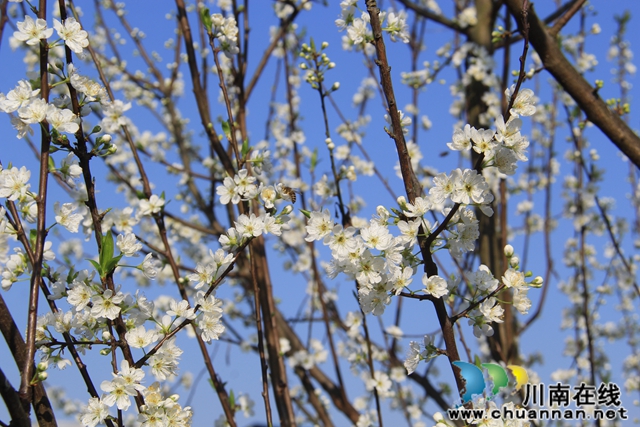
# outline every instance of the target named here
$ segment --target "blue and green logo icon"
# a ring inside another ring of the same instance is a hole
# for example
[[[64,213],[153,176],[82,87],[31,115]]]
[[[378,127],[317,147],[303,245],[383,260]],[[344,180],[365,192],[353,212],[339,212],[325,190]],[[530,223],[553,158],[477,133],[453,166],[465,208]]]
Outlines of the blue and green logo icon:
[[[460,369],[460,374],[465,381],[465,388],[462,396],[463,404],[471,401],[474,395],[480,395],[484,393],[487,385],[483,371],[479,366],[471,363],[460,361],[456,361],[452,364]],[[500,365],[492,363],[484,363],[480,366],[485,369],[493,384],[491,395],[486,398],[490,400],[503,388],[508,386],[509,378],[506,369]],[[509,370],[516,381],[515,390],[519,390],[524,384],[528,383],[528,375],[526,370],[520,366],[514,365],[509,365],[505,368]]]

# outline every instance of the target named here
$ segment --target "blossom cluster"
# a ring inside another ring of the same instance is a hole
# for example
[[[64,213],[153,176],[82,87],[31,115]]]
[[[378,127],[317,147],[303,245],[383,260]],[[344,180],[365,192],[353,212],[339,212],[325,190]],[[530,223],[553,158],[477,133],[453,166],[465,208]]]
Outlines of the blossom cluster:
[[[347,30],[347,35],[343,37],[343,48],[348,49],[354,47],[359,50],[370,48],[370,43],[373,39],[373,35],[369,25],[370,21],[370,15],[366,10],[362,11],[360,17],[356,17],[357,1],[353,0],[344,0],[340,2],[341,10],[341,17],[335,20],[336,26],[341,30]],[[410,39],[406,11],[403,10],[399,11],[380,11],[379,18],[383,31],[387,32],[392,41],[400,40],[404,43],[408,43]]]
[[[28,45],[37,45],[41,43],[41,40],[45,40],[52,36],[54,28],[60,37],[68,48],[77,54],[82,54],[84,49],[89,45],[88,34],[74,18],[70,17],[61,22],[55,19],[53,29],[47,27],[47,22],[42,19],[35,20],[27,15],[24,21],[16,23],[18,30],[13,35],[15,39],[24,42]]]
[[[238,30],[237,23],[234,16],[225,17],[221,14],[216,13],[211,15],[212,29],[212,34],[218,41],[220,45],[220,48],[228,58],[231,58],[239,52],[238,41]]]
[[[18,117],[12,117],[12,124],[18,131],[18,138],[22,138],[28,133],[33,133],[29,125],[43,122],[45,119],[56,131],[72,134],[76,133],[79,129],[78,118],[70,109],[61,108],[65,101],[57,100],[52,103],[47,103],[45,100],[38,97],[39,89],[33,90],[30,83],[25,80],[21,80],[16,87],[5,95],[0,93],[0,111],[9,114],[17,112]]]

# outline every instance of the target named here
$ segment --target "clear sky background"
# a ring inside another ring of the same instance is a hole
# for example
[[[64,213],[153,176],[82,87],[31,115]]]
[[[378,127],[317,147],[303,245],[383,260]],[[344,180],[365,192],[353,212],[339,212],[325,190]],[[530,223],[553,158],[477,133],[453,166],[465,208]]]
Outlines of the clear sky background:
[[[316,42],[329,41],[327,54],[338,66],[327,75],[328,84],[338,80],[342,86],[333,96],[349,119],[358,117],[351,100],[366,73],[361,54],[341,50],[341,34],[333,23],[340,13],[339,1],[329,0],[327,6],[315,4],[310,12],[302,13],[296,21]],[[455,81],[455,75],[450,69],[439,76],[446,82],[430,84],[419,100],[420,115],[428,115],[434,126],[428,131],[421,131],[418,140],[424,158],[421,163],[446,173],[460,164],[456,155],[442,157],[456,121],[448,112],[451,101],[449,86]],[[543,364],[533,367],[543,382],[552,383],[550,376],[555,370],[572,368],[572,359],[561,354],[565,337],[572,333],[558,329],[567,300],[557,289],[558,280],[553,279],[542,317],[521,337],[522,354],[538,352],[544,356]],[[640,18],[640,3],[636,0],[592,1],[597,15],[587,17],[587,29],[595,22],[602,28],[601,34],[588,37],[586,50],[596,55],[599,63],[595,71],[586,74],[587,81],[604,80],[605,86],[600,92],[603,99],[619,95],[618,89],[611,83],[611,69],[614,65],[606,60],[610,39],[615,30],[614,16],[629,10],[633,17],[628,38],[635,48],[634,26]],[[243,352],[235,346],[220,342],[210,346],[217,371],[235,393],[247,392],[255,402],[256,420],[263,420],[259,363],[254,354]],[[626,180],[629,166],[620,159],[617,148],[595,128],[586,133],[592,145],[601,156],[600,165],[606,169],[605,184],[601,185],[600,197],[614,197],[617,201],[613,215],[630,217],[633,210],[627,198],[632,189]],[[135,0],[127,3],[129,22],[147,33],[145,44],[158,51],[166,63],[173,60],[171,52],[163,48],[164,41],[173,36],[174,23],[164,16],[176,6],[169,1]],[[384,109],[377,95],[368,111],[372,118],[364,145],[397,194],[402,194],[402,184],[393,170],[397,158],[392,141],[382,131]],[[328,158],[324,151],[324,135],[318,98],[304,83],[300,89],[302,124],[309,148],[319,147],[323,161],[318,168],[323,172],[328,171]],[[250,3],[251,37],[249,67],[253,71],[268,42],[268,27],[276,24],[270,0]],[[305,301],[306,281],[300,277],[285,273],[280,265],[285,259],[271,253],[271,270],[282,306],[291,314]],[[410,339],[420,340],[421,335],[437,331],[437,322],[430,302],[405,301],[402,327],[408,338],[402,342],[407,348]],[[3,148],[0,152],[2,165],[28,166],[32,171],[32,189],[36,188],[36,160],[23,141],[18,141],[6,115],[0,118]],[[270,92],[276,67],[273,59],[268,66],[250,106],[249,127],[253,144],[263,138]],[[193,394],[177,386],[183,405],[188,399],[194,408],[194,426],[210,425],[220,414],[219,403],[204,377]],[[21,51],[12,52],[7,39],[11,32],[6,29],[0,50],[0,92],[7,93],[24,75]],[[368,219],[378,204],[393,206],[395,200],[384,191],[375,177],[359,177],[351,188],[368,203],[360,216]],[[400,109],[410,102],[409,91],[400,84],[400,72],[409,70],[409,49],[400,43],[387,42]],[[74,366],[62,372],[50,371],[49,386],[66,386],[70,396],[85,402],[89,398]],[[17,284],[3,296],[9,304],[20,327],[25,324],[28,287],[27,282]],[[435,50],[451,39],[451,32],[430,21],[425,34],[427,48],[421,60],[435,60]],[[554,236],[554,256],[560,277],[567,277],[568,273],[561,264],[564,242],[574,233],[571,223],[559,218],[560,225]],[[622,360],[629,354],[629,347],[623,342],[613,342],[607,345],[614,380],[621,383]],[[183,335],[178,341],[188,349],[182,357],[181,371],[191,371],[198,379],[201,358],[190,339]],[[543,273],[542,240],[538,234],[532,239],[527,266],[535,275]],[[183,116],[191,118],[191,128],[199,134],[199,122],[186,78],[185,98],[181,103]],[[349,281],[337,279],[343,312],[357,309]],[[136,106],[127,114],[140,129],[160,130],[156,123]],[[111,377],[100,357],[87,357],[88,363],[96,384]],[[99,198],[104,208],[110,203],[123,208],[122,201],[107,184],[101,185],[98,174]],[[6,344],[2,341],[0,348],[2,366],[14,386],[20,384],[14,372],[10,372]],[[166,191],[169,199],[175,192],[175,181],[162,182],[156,169],[155,181],[157,192]],[[441,373],[437,380],[454,387],[453,374],[443,361],[436,361]],[[633,103],[640,98],[636,86],[631,91],[631,127],[640,128],[639,116]],[[601,321],[618,318],[613,298],[601,311]],[[634,416],[640,416],[640,410],[631,403],[639,397],[635,395],[623,395],[622,403]],[[553,1],[543,0],[535,3],[539,16],[546,16],[553,8]],[[338,116],[330,108],[329,119],[335,143],[343,143],[334,131],[340,123]],[[176,290],[168,286],[158,290],[144,290],[151,298],[163,294],[177,297]],[[139,58],[131,54],[133,44],[129,41],[123,50],[131,64],[141,64]],[[571,146],[564,142],[566,126],[556,140],[557,151],[561,153]],[[553,205],[555,214],[561,213],[560,184],[557,184]],[[352,397],[365,394],[359,382],[348,385]],[[448,0],[439,0],[442,11],[450,17],[452,7]],[[211,105],[214,117],[225,115],[223,105]],[[87,4],[83,21],[86,27],[94,20]],[[513,243],[517,253],[522,253],[523,238],[517,237]],[[532,289],[529,293],[535,310],[540,292]],[[551,77],[543,71],[537,79],[543,87]],[[81,74],[93,74],[90,64],[80,64]],[[514,70],[521,46],[517,44],[512,52]],[[222,287],[217,295],[232,298],[232,291]],[[574,34],[577,25],[573,22],[562,32]],[[387,422],[399,419],[398,414],[387,411]],[[394,310],[390,309],[384,319],[386,325],[390,324]],[[634,250],[628,238],[623,245],[630,254]],[[6,420],[6,409],[0,404],[0,420]],[[211,83],[212,99],[217,99],[217,86]],[[513,206],[525,198],[524,194],[513,197]],[[285,102],[280,80],[278,102]],[[468,342],[474,342],[470,329],[464,333]],[[239,425],[249,425],[250,421],[238,416]],[[567,165],[562,164],[560,177],[569,172]],[[187,78],[189,69],[182,63],[181,70]],[[441,257],[450,270],[451,265],[447,257]],[[540,95],[545,101],[550,93],[544,91]],[[604,240],[595,240],[594,245],[603,245]],[[126,286],[131,292],[135,286],[129,282]],[[216,5],[207,2],[213,13]],[[375,318],[370,317],[370,323],[376,325]]]

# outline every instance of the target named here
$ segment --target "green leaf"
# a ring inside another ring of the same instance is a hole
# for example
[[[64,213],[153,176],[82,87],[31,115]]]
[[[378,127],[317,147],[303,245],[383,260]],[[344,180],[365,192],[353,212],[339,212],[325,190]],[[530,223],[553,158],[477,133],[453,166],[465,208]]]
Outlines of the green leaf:
[[[54,159],[50,156],[49,158],[48,156],[48,169],[50,173],[52,173],[56,171],[56,168]]]
[[[478,355],[475,355],[474,360],[474,364],[481,369],[482,369],[482,363]]]
[[[235,396],[233,390],[233,389],[230,390],[229,399],[229,403],[232,410],[236,409],[235,408]]]
[[[313,152],[311,157],[310,170],[312,172],[314,171],[316,166],[317,166],[318,160],[318,150],[316,147]]]
[[[211,15],[209,9],[205,7],[206,8],[202,8],[200,12],[202,21],[204,26],[207,31],[207,32],[210,36],[212,33],[212,22]]]
[[[88,259],[87,259],[94,267],[98,273],[101,278],[104,277],[102,271],[102,269],[99,263],[94,260]]]
[[[103,273],[107,273],[110,271],[106,268],[111,262],[114,257],[114,240],[111,231],[109,231],[102,237],[102,246],[99,258],[101,268]]]
[[[241,153],[243,158],[246,157],[249,152],[251,147],[250,147],[248,143],[248,139],[245,139],[243,142]]]
[[[299,209],[300,212],[308,218],[310,219],[310,211],[302,209]]]
[[[223,121],[222,124],[222,128],[224,133],[228,140],[231,140],[231,129],[230,125],[228,121]]]
[[[121,254],[117,256],[108,261],[104,267],[105,276],[113,272],[121,259],[122,259],[123,255],[124,254]]]

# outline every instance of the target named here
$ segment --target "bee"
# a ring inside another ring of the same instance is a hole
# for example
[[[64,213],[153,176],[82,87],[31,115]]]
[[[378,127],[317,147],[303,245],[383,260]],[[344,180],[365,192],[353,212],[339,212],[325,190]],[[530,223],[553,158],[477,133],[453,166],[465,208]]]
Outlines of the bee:
[[[286,186],[282,186],[282,190],[281,190],[283,198],[284,199],[290,199],[292,203],[296,202],[297,198],[296,194],[300,194],[300,190],[298,189],[294,189],[290,187]]]

